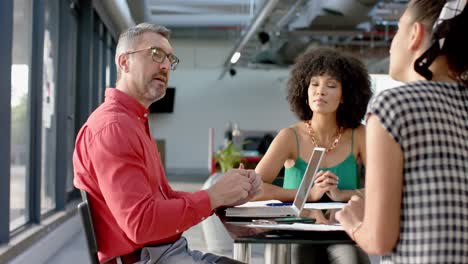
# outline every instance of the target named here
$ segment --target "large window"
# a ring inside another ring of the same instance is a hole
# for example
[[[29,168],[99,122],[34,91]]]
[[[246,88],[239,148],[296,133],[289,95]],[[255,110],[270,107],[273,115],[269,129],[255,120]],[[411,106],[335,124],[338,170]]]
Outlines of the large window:
[[[113,84],[111,84],[111,70],[112,70],[111,66],[114,62],[114,58],[112,56],[111,46],[112,44],[112,39],[109,33],[107,33],[105,37],[105,51],[106,55],[105,70],[105,88],[108,88],[113,86]]]
[[[59,155],[59,159],[63,154],[65,157],[63,162],[57,161],[66,168],[56,172],[59,175],[66,175],[65,193],[70,194],[74,191],[73,180],[72,157],[74,147],[75,137],[75,122],[74,118],[75,114],[76,86],[77,52],[78,26],[77,14],[76,9],[67,9],[62,6],[60,11],[62,20],[60,22],[61,27],[60,32],[60,38],[62,49],[61,54],[66,54],[65,58],[62,56],[62,65],[66,65],[67,69],[66,73],[59,75],[63,77],[62,85],[64,89],[61,89],[63,96],[59,97],[58,101],[63,101],[64,115],[62,118],[64,124],[61,129],[59,125],[58,127],[59,134],[57,134],[57,142],[60,142],[60,146],[57,152],[59,152],[63,147],[64,151]],[[58,138],[62,135],[62,141]],[[62,130],[67,132],[63,134]],[[61,66],[58,67],[63,71]],[[65,140],[64,144],[61,143]]]
[[[115,68],[113,64],[115,45],[108,28],[99,15],[109,16],[98,1],[86,0],[0,0],[0,27],[3,38],[0,44],[0,114],[0,145],[0,168],[0,247],[9,242],[12,237],[28,229],[29,224],[39,224],[56,211],[64,210],[68,202],[79,197],[79,193],[73,186],[72,155],[76,133],[94,108],[103,100],[104,87],[115,81]]]
[[[13,230],[29,221],[27,185],[29,181],[28,174],[28,168],[30,151],[29,147],[30,135],[29,105],[30,99],[30,82],[31,44],[32,14],[32,0],[18,0],[14,2],[14,15],[11,76],[11,146],[10,171],[11,175],[10,200],[10,230]]]
[[[41,151],[41,214],[49,211],[55,209],[55,204],[56,164],[56,129],[57,125],[56,102],[56,96],[58,87],[57,82],[57,62],[59,23],[59,2],[55,0],[45,0],[44,35],[43,65],[42,108],[42,128]]]

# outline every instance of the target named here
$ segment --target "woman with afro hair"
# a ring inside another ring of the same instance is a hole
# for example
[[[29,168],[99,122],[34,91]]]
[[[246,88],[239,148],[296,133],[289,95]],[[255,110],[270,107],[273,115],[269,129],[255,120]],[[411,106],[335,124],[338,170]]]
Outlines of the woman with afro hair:
[[[346,202],[354,195],[361,195],[360,169],[365,163],[366,158],[365,147],[365,128],[361,123],[366,112],[368,102],[372,94],[369,75],[363,63],[351,56],[329,48],[321,48],[307,51],[299,57],[293,67],[288,81],[287,100],[299,121],[291,126],[280,130],[255,170],[263,179],[263,193],[256,200],[268,200],[293,201],[307,166],[307,162],[315,146],[327,149],[308,197],[308,202]],[[347,263],[369,263],[366,255],[353,245],[332,245],[327,247],[298,246],[293,249],[293,256],[298,259],[297,263]],[[328,223],[334,220],[333,214],[327,215],[315,210],[310,216],[316,218],[318,223]],[[273,184],[283,166],[285,169],[283,187],[277,186]]]

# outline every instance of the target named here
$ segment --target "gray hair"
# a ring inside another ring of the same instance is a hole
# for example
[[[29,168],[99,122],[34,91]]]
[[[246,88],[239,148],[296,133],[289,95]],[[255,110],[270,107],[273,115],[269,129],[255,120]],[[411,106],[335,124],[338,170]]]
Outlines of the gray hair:
[[[117,81],[120,79],[121,73],[118,63],[118,59],[121,54],[128,51],[128,50],[133,48],[138,41],[141,36],[146,33],[155,33],[160,35],[169,40],[170,36],[170,30],[163,26],[149,23],[141,23],[137,25],[129,28],[127,30],[120,34],[117,44],[115,56],[115,61],[117,72]]]

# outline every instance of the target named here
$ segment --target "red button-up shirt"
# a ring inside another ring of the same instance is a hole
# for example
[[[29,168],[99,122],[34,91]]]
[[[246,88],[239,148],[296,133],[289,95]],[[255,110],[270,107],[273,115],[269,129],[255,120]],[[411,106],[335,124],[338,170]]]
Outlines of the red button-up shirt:
[[[92,211],[93,222],[96,234],[100,261],[127,254],[149,244],[161,244],[173,242],[181,236],[182,232],[197,224],[212,213],[209,197],[206,191],[199,191],[194,193],[176,192],[169,186],[156,145],[149,132],[148,119],[148,110],[132,97],[116,89],[106,89],[106,101],[93,112],[78,134],[73,158],[74,172],[74,185],[88,193]]]

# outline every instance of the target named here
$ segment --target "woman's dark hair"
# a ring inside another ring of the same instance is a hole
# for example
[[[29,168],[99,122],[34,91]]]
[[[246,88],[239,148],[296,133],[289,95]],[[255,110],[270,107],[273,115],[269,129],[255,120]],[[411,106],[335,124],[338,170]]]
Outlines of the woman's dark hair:
[[[338,126],[345,128],[355,128],[359,126],[366,112],[368,102],[372,94],[370,80],[367,70],[361,61],[349,55],[327,48],[318,48],[320,49],[309,50],[298,57],[293,67],[288,81],[287,96],[288,101],[292,110],[301,121],[310,120],[313,114],[307,101],[309,84],[312,77],[327,74],[341,82],[342,89],[342,97],[343,101],[339,106],[337,110],[337,120]]]
[[[468,36],[467,32],[468,24],[468,8],[465,7],[462,13],[453,19],[450,24],[448,35],[446,36],[444,45],[439,55],[443,55],[447,58],[450,71],[455,75],[458,81],[468,88]],[[446,2],[447,1],[421,0],[411,0],[408,5],[408,9],[414,22],[418,22],[422,23],[428,32],[432,32],[433,25],[438,18]]]

